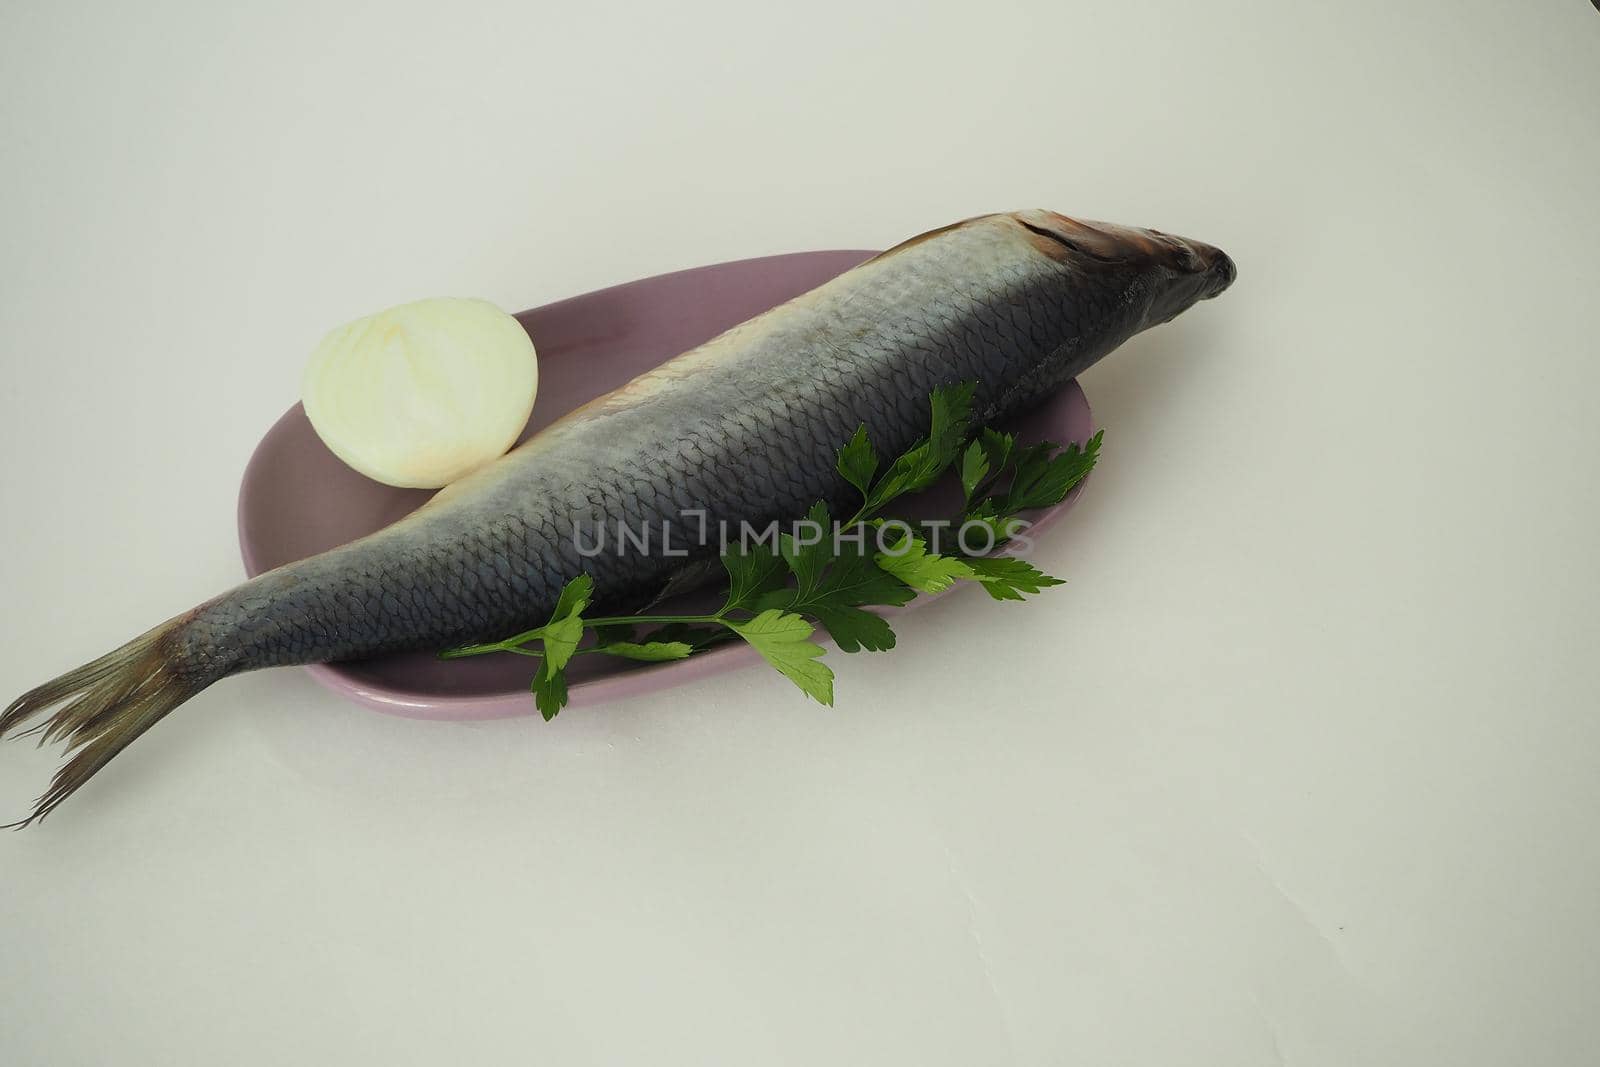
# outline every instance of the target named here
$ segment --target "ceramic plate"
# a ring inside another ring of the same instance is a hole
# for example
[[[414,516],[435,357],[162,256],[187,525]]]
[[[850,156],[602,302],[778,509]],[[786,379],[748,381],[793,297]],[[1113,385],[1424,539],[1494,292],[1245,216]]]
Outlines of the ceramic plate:
[[[526,311],[516,316],[536,342],[540,363],[538,397],[524,438],[569,411],[744,320],[824,282],[872,256],[872,252],[843,250],[782,255],[695,268],[627,283]],[[378,484],[351,470],[323,446],[298,404],[273,426],[252,455],[242,482],[238,516],[242,556],[249,576],[344,544],[390,524],[426,502],[432,491],[398,489]],[[307,667],[319,683],[375,710],[419,718],[482,719],[535,713],[528,690],[529,660],[494,656],[446,662],[425,653]],[[759,661],[745,645],[727,645],[676,663],[643,665],[601,656],[579,657],[569,669],[569,690],[574,707],[663,688]],[[1085,441],[1093,430],[1088,403],[1075,382],[1013,426],[1023,440]],[[901,511],[907,515],[952,513],[953,488],[945,485]],[[1072,503],[1077,491],[1056,508],[1032,516],[1035,534]],[[924,596],[890,614],[907,611],[928,600]]]

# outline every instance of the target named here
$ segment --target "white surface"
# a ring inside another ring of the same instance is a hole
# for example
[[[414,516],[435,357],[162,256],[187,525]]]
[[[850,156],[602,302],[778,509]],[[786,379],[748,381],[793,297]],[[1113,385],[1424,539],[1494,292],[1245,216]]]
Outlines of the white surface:
[[[1059,3],[682,7],[263,4],[67,5],[33,0],[0,12],[0,348],[4,362],[4,689],[17,693],[239,579],[232,523],[236,480],[257,437],[294,400],[303,358],[330,324],[416,296],[471,293],[516,308],[667,269],[782,250],[880,245],[975,212],[1037,205],[1214,240],[1240,265],[1233,292],[1136,341],[1084,379],[1108,442],[1092,491],[1036,555],[1072,584],[1027,607],[956,597],[906,619],[891,657],[835,659],[841,706],[825,713],[761,670],[561,718],[451,727],[385,718],[339,702],[293,670],[230,679],[184,708],[39,829],[0,838],[0,1061],[9,1065],[286,1063],[1575,1064],[1593,1053],[1597,986],[1597,485],[1600,14],[1582,0],[1324,4]],[[0,749],[0,811],[21,815],[56,756],[11,743]]]

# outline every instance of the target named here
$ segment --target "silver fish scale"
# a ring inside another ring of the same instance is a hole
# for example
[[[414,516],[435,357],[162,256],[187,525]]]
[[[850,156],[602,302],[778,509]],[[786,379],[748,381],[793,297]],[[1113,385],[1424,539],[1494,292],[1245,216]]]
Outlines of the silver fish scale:
[[[794,519],[820,498],[838,510],[852,498],[834,467],[836,449],[864,422],[881,455],[896,455],[928,430],[928,392],[966,379],[979,382],[975,413],[985,422],[1004,417],[1069,379],[1138,328],[1125,304],[1128,279],[1102,267],[1093,274],[1042,252],[1019,225],[997,215],[912,242],[698,348],[544,431],[508,457],[446,491],[418,513],[361,541],[266,574],[199,608],[183,636],[187,661],[232,670],[343,659],[493,639],[545,622],[563,585],[582,570],[593,576],[600,610],[626,608],[652,596],[683,559],[614,549],[616,523],[649,532],[657,549],[663,520],[671,524],[677,545],[694,538],[699,524],[682,513],[704,510],[715,542],[716,524]],[[606,551],[585,559],[576,536],[593,545],[597,524],[606,526]]]

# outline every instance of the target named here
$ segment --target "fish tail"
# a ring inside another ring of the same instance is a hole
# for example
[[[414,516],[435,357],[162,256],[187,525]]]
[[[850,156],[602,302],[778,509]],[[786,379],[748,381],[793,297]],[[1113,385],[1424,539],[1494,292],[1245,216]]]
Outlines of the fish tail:
[[[6,737],[37,716],[60,704],[59,709],[16,736],[39,735],[39,744],[64,740],[69,756],[28,818],[0,827],[17,829],[41,820],[157,721],[227,672],[207,670],[184,652],[183,631],[188,618],[181,615],[99,658],[23,694],[0,714],[0,738]]]

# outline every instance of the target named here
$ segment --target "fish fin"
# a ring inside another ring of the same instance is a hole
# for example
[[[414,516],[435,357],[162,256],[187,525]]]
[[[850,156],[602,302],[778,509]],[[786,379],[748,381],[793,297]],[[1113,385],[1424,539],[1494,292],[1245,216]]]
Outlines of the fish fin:
[[[987,218],[994,217],[993,213],[984,215],[973,216],[913,236],[871,257],[865,262],[870,263],[891,257],[910,247],[937,237],[948,232]]]
[[[6,737],[29,720],[55,706],[65,705],[18,736],[39,734],[39,744],[64,740],[71,757],[56,773],[47,792],[40,797],[28,818],[0,827],[17,829],[41,820],[162,717],[216,679],[178,670],[181,657],[173,655],[173,642],[184,621],[181,617],[156,628],[114,651],[23,694],[0,714],[0,738]]]

